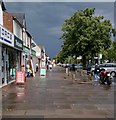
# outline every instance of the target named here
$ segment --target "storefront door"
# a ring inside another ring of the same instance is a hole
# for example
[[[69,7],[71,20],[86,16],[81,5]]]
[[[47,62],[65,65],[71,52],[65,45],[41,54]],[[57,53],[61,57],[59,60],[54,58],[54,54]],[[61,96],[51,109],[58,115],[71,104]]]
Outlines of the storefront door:
[[[7,48],[2,46],[2,85],[4,85],[8,83],[10,78],[9,67],[9,57]]]
[[[6,48],[2,47],[2,85],[7,84],[7,75],[6,77],[7,73],[7,69],[6,71],[8,65],[7,64],[7,60],[6,62],[7,57],[6,52]]]

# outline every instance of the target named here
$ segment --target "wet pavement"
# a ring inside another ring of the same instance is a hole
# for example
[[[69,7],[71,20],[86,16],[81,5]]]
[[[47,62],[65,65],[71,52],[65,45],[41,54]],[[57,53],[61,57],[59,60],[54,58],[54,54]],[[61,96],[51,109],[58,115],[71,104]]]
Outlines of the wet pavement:
[[[94,86],[93,84],[79,84],[79,83],[75,81],[75,82],[69,77],[65,75],[65,71],[64,69],[59,67],[55,67],[51,71],[47,72],[47,76],[46,77],[42,76],[41,78],[37,72],[36,77],[32,78],[28,78],[25,85],[17,85],[13,83],[13,84],[7,86],[2,89],[2,111],[3,117],[7,117],[12,118],[12,117],[35,118],[108,118],[114,118],[114,84],[110,87],[102,85],[98,85]]]

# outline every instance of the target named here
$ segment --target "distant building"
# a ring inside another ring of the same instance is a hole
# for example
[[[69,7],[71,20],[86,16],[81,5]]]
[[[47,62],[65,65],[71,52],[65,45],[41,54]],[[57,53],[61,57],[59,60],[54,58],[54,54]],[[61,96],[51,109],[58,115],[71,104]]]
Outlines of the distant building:
[[[33,41],[33,42],[36,46],[32,48],[32,49],[36,51],[36,65],[37,63],[39,70],[41,66],[41,47],[38,45]]]

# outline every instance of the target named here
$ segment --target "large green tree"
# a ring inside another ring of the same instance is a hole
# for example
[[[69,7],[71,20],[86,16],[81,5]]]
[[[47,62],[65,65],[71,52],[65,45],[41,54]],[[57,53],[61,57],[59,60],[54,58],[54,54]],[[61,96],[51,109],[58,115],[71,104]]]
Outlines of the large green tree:
[[[81,55],[82,57],[82,62],[85,68],[87,59],[89,59],[93,60],[94,57],[98,55],[99,51],[100,53],[102,48],[102,50],[107,50],[111,45],[111,36],[114,30],[110,21],[111,20],[107,20],[102,16],[95,16],[95,8],[88,8],[84,10],[80,10],[74,13],[74,15],[70,18],[65,20],[64,24],[62,26],[63,36],[62,34],[61,39],[63,39],[64,45],[63,43],[62,50],[62,54],[66,54],[65,58],[66,57],[69,56],[73,56],[75,55],[76,57]]]
[[[116,41],[114,41],[111,47],[108,51],[108,60],[110,60],[110,62],[116,62]]]

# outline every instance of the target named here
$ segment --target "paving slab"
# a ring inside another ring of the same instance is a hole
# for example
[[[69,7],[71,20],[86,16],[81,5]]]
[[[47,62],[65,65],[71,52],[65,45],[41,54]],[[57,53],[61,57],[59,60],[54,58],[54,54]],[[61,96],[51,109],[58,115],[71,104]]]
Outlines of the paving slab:
[[[114,88],[115,84],[110,87],[101,85],[94,86],[93,84],[86,83],[88,84],[78,84],[78,82],[74,82],[70,76],[66,76],[65,71],[65,69],[60,67],[55,67],[51,71],[47,71],[47,76],[39,76],[38,72],[35,77],[28,78],[25,86],[21,86],[14,84],[9,85],[3,88],[2,89],[2,106],[3,116],[6,117],[10,116],[13,117],[33,117],[38,118],[36,117],[47,118],[104,118],[108,119],[114,117]]]

